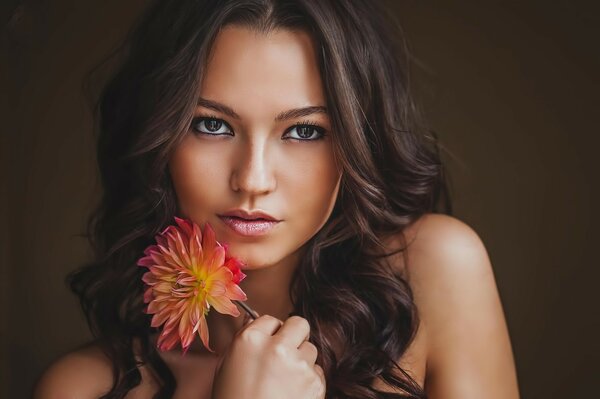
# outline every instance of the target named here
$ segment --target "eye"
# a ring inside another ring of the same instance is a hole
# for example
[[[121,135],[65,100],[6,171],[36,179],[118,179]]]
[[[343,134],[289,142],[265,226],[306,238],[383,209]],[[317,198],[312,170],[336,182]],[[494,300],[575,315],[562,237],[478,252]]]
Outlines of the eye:
[[[294,124],[291,128],[286,131],[286,133],[291,132],[296,132],[296,137],[291,137],[292,140],[301,141],[314,141],[322,139],[326,136],[325,129],[319,126],[308,121],[304,121],[299,123]],[[313,136],[316,134],[316,137]]]
[[[226,135],[233,135],[233,133],[229,127],[229,125],[221,119],[215,117],[209,116],[211,117],[196,117],[192,119],[191,128],[195,134],[200,134],[217,136]]]

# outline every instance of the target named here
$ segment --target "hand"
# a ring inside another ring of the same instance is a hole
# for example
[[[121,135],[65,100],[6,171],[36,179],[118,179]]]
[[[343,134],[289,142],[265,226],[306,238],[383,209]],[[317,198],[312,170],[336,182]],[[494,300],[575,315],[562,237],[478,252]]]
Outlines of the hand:
[[[211,399],[279,399],[283,397],[290,399],[323,399],[325,395],[325,380],[322,368],[315,363],[318,353],[316,347],[308,341],[310,330],[310,326],[307,320],[298,316],[292,316],[284,322],[269,315],[263,315],[243,326],[237,333],[217,366],[213,380]]]

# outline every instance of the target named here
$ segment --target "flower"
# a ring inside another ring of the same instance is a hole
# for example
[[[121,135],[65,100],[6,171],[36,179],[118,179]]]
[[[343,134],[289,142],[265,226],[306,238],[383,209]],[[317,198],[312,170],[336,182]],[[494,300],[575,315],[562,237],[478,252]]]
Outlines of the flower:
[[[227,254],[227,244],[222,245],[216,241],[214,232],[209,223],[205,223],[203,233],[197,224],[192,221],[175,217],[176,225],[170,225],[155,237],[157,244],[148,246],[144,251],[145,256],[138,260],[138,265],[150,269],[141,277],[145,284],[144,301],[147,305],[146,313],[152,314],[151,327],[158,327],[164,323],[162,331],[157,341],[157,348],[161,350],[171,350],[180,340],[185,355],[197,331],[206,349],[213,352],[209,345],[209,334],[206,317],[212,306],[221,314],[227,314],[237,317],[241,313],[231,300],[244,301],[248,298],[238,285],[246,276],[241,270],[242,262]]]

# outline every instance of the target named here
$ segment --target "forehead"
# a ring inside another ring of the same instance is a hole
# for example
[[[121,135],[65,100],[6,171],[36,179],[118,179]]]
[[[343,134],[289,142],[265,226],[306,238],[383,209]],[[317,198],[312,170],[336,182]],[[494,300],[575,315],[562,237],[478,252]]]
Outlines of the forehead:
[[[252,112],[252,106],[266,108],[272,106],[278,108],[290,106],[317,105],[324,105],[324,95],[314,45],[309,34],[302,31],[276,30],[267,34],[255,32],[245,27],[231,25],[223,28],[217,36],[213,45],[206,69],[203,74],[200,92],[202,97],[222,102]]]

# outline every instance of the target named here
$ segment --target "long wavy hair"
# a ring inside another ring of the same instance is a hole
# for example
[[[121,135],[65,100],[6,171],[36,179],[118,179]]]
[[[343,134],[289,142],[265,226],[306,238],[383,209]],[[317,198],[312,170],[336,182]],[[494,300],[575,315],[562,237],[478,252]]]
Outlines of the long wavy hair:
[[[410,51],[399,24],[381,2],[357,0],[151,0],[121,46],[108,58],[118,61],[93,102],[97,138],[97,158],[102,194],[98,205],[89,217],[85,234],[93,250],[93,259],[68,275],[66,281],[79,299],[95,340],[113,363],[113,387],[103,398],[122,398],[142,381],[138,366],[148,365],[160,379],[160,389],[155,398],[171,398],[176,388],[175,378],[148,338],[157,330],[150,327],[150,315],[144,314],[142,271],[135,263],[157,233],[172,222],[177,212],[177,199],[167,168],[169,156],[190,127],[209,53],[218,31],[226,24],[239,24],[265,34],[276,29],[305,30],[313,38],[335,139],[333,148],[344,170],[338,198],[328,222],[306,243],[306,254],[297,268],[289,289],[295,313],[310,321],[312,341],[320,351],[317,361],[325,370],[328,398],[426,398],[425,392],[397,362],[417,334],[419,318],[410,287],[401,272],[385,261],[389,255],[405,251],[406,244],[386,254],[383,237],[402,236],[403,230],[426,212],[452,213],[447,177],[441,161],[437,136],[428,128],[409,90]],[[377,378],[404,393],[383,393],[372,387]],[[134,339],[142,346],[139,356],[134,353]]]

